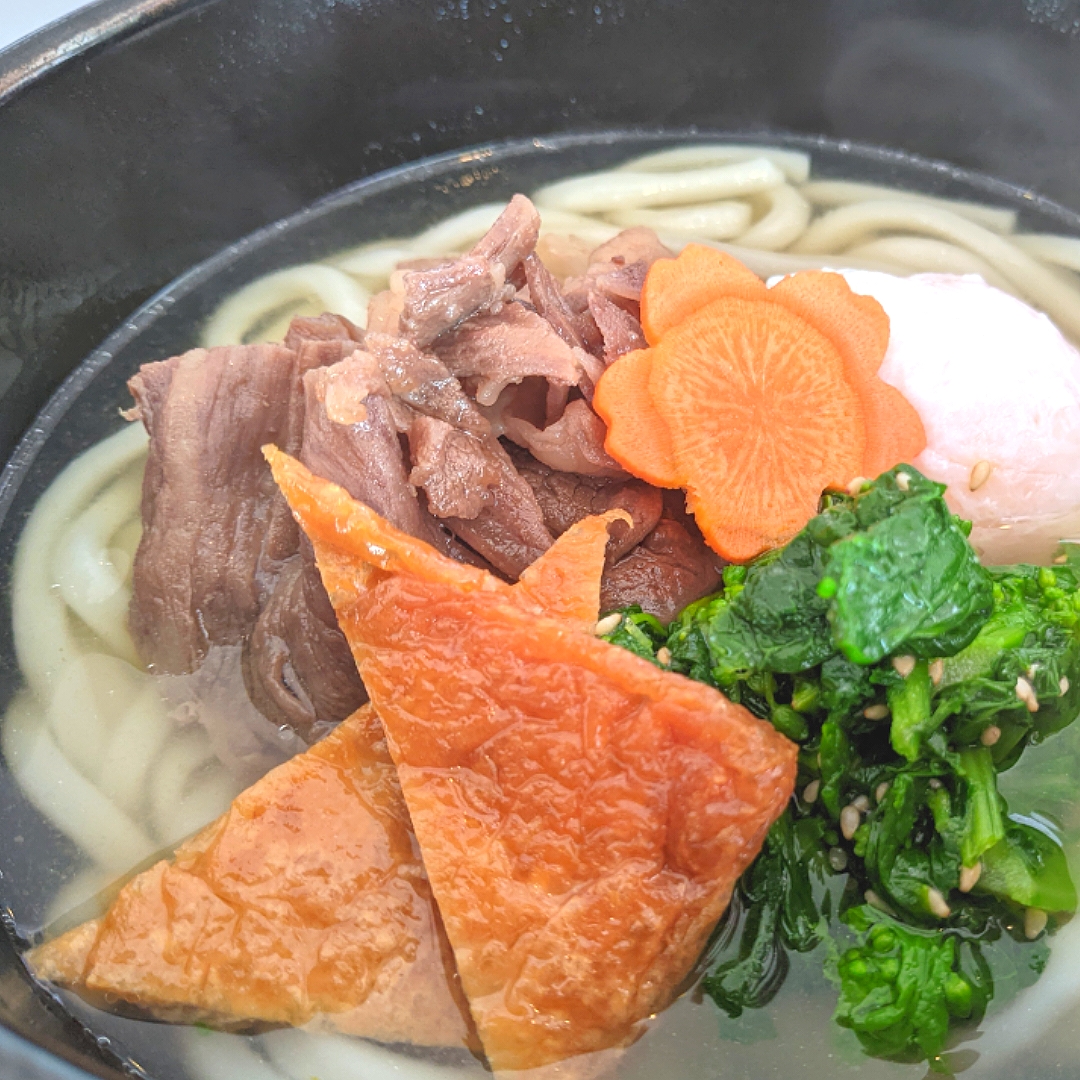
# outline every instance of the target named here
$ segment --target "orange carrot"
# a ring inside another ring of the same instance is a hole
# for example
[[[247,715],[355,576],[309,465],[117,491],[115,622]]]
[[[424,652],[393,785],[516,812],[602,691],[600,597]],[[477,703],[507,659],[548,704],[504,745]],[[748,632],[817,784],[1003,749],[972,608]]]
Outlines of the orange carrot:
[[[682,481],[676,468],[670,433],[664,420],[657,411],[648,390],[653,350],[637,350],[621,356],[606,371],[597,384],[592,404],[594,409],[609,427],[604,447],[609,454],[635,475],[656,486],[668,488],[682,487]]]
[[[769,295],[803,318],[833,342],[843,356],[849,380],[859,393],[865,411],[867,444],[862,474],[872,478],[902,462],[914,460],[926,446],[925,430],[916,410],[898,390],[881,380],[878,373],[889,342],[889,318],[875,298],[854,293],[840,274],[810,270],[787,277],[769,290]]]
[[[787,541],[816,513],[822,489],[844,487],[861,471],[865,446],[863,412],[857,393],[846,379],[843,357],[830,340],[783,306],[767,301],[722,297],[684,320],[655,348],[649,391],[672,436],[676,463],[685,480],[689,505],[708,543],[725,558],[740,562]]]
[[[666,333],[704,305],[722,296],[731,296],[752,299],[762,299],[767,293],[764,283],[749,269],[733,257],[719,250],[696,244],[689,244],[676,259],[659,259],[650,269],[641,295],[641,322],[646,339],[651,346],[657,344]]]

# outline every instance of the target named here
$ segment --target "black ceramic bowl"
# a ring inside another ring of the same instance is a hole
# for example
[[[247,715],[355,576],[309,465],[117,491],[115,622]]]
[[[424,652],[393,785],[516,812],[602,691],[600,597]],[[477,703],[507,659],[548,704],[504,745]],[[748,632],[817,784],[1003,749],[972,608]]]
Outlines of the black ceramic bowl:
[[[408,161],[466,146],[537,135],[628,129],[824,136],[901,150],[983,172],[1080,210],[1080,38],[1080,2],[1058,0],[591,0],[105,0],[0,54],[0,460],[6,459],[59,383],[117,326],[165,283],[231,242],[359,178]],[[114,1058],[34,992],[5,936],[0,939],[0,1078],[120,1077]],[[0,654],[0,676],[15,663]],[[0,486],[0,513],[11,492]]]

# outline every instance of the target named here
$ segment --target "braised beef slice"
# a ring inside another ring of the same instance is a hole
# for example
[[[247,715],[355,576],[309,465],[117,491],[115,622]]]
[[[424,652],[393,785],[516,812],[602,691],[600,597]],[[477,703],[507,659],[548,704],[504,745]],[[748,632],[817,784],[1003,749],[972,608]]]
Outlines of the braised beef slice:
[[[720,583],[720,558],[677,521],[664,518],[644,541],[604,573],[601,589],[601,610],[612,610],[636,604],[665,622],[671,621],[685,606],[715,590]]]
[[[305,550],[289,559],[278,578],[270,598],[260,614],[244,654],[244,679],[250,698],[263,715],[280,724],[285,724],[309,741],[317,723],[336,723],[346,718],[368,699],[348,646],[324,588],[309,545],[304,541]]]
[[[534,248],[539,234],[540,217],[530,201],[522,195],[515,195],[493,226],[468,254],[447,265],[427,270],[409,271],[403,275],[403,306],[400,316],[400,332],[419,347],[424,348],[446,331],[478,313],[498,308],[513,296],[515,276],[522,261]]]
[[[518,473],[504,448],[494,439],[481,440],[442,421],[427,417],[418,417],[408,436],[414,468],[410,479],[425,492],[431,511],[442,518],[452,532],[490,563],[499,573],[514,579],[554,542],[532,488]]]
[[[151,436],[142,499],[143,535],[134,561],[130,627],[142,660],[162,672],[185,673],[196,669],[211,644],[238,644],[248,635],[284,561],[298,551],[298,531],[262,457],[261,446],[271,442],[294,454],[300,447],[303,403],[298,353],[276,345],[247,345],[192,351],[163,362],[144,365],[129,383],[140,416]]]
[[[555,470],[597,477],[626,478],[625,470],[603,450],[607,427],[586,401],[579,398],[569,402],[558,420],[542,429],[531,421],[519,415],[513,404],[502,413],[502,427],[507,438],[530,451],[533,456]]]
[[[532,376],[538,376],[566,387],[577,385],[581,380],[584,368],[582,361],[583,351],[569,346],[541,316],[515,301],[504,306],[499,312],[477,315],[441,337],[434,347],[435,352],[457,378],[474,387],[476,400],[482,406],[492,406],[504,388]]]
[[[603,339],[603,354],[605,362],[609,364],[619,357],[630,351],[645,348],[647,344],[638,318],[621,308],[599,292],[590,292],[588,297],[589,309]]]
[[[482,438],[491,433],[490,425],[464,390],[460,382],[434,354],[419,351],[412,343],[404,339],[371,332],[365,340],[365,350],[375,357],[390,392],[421,414],[441,419],[455,427]]]
[[[523,260],[530,299],[538,314],[542,316],[568,345],[599,355],[604,350],[604,340],[590,312],[573,310],[555,278],[535,253]]]
[[[529,483],[542,509],[545,523],[553,536],[559,536],[577,522],[590,515],[601,514],[614,509],[625,509],[633,519],[632,525],[616,522],[609,526],[608,563],[615,563],[652,532],[660,520],[663,509],[662,491],[634,478],[623,481],[585,476],[553,470],[520,449],[512,448],[510,455],[520,475]]]
[[[298,350],[303,342],[312,341],[351,341],[358,344],[364,341],[364,331],[344,316],[328,313],[315,317],[296,317],[291,322],[284,341],[285,348]]]
[[[332,386],[335,368],[311,371],[304,378],[306,405],[300,458],[311,471],[344,487],[352,497],[366,504],[403,531],[439,547],[435,524],[423,513],[410,482],[388,396],[371,392],[361,400],[364,418],[360,422],[340,423],[331,420],[327,413],[327,391]]]

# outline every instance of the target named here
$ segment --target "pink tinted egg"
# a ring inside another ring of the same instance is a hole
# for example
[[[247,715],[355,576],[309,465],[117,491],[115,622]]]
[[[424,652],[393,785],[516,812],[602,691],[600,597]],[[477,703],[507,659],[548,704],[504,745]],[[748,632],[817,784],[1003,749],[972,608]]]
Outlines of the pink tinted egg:
[[[929,477],[948,485],[946,499],[954,512],[973,522],[972,541],[986,563],[1050,562],[1063,539],[1080,537],[1080,353],[1046,316],[975,276],[925,274],[904,278],[871,271],[843,271],[854,292],[876,297],[891,319],[890,342],[880,375],[904,394],[920,414],[926,430],[927,448],[912,464]]]

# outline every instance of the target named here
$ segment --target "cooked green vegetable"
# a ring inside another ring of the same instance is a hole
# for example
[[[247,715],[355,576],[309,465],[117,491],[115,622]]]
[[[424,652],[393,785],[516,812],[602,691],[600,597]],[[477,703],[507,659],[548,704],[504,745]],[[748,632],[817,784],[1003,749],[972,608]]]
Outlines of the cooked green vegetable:
[[[1056,833],[1025,803],[1026,818],[1011,817],[997,779],[1028,747],[1067,727],[1080,711],[1080,569],[1075,566],[982,568],[967,540],[967,526],[948,511],[940,486],[901,465],[853,496],[826,496],[822,510],[790,544],[745,566],[726,567],[723,591],[689,606],[665,632],[633,611],[610,639],[651,658],[666,644],[673,669],[716,687],[801,745],[797,796],[740,885],[741,934],[728,922],[702,987],[731,1015],[767,1002],[783,980],[789,952],[810,949],[824,933],[861,935],[838,964],[842,1000],[836,1016],[874,1055],[934,1058],[947,1044],[951,1022],[979,1017],[994,987],[972,935],[986,946],[1024,938],[1023,928],[1075,910],[1078,898]],[[829,921],[829,876],[844,875],[843,922]],[[1056,771],[1055,789],[1070,797],[1080,745]],[[1039,916],[1026,925],[1024,909],[1038,909]]]
[[[861,936],[858,945],[847,950],[836,963],[841,992],[834,1018],[841,1025],[854,1031],[867,1053],[886,1058],[906,1060],[935,1059],[946,1046],[950,1023],[954,1018],[977,1022],[982,1018],[993,989],[989,970],[977,945],[952,934],[917,932],[865,904],[848,911],[843,920]]]

